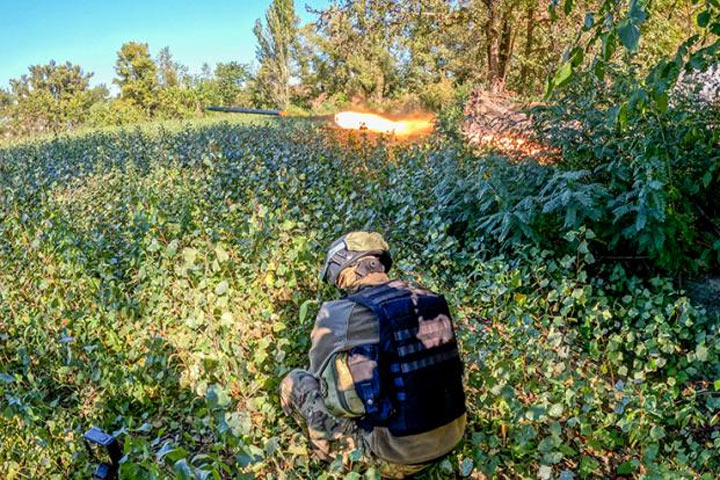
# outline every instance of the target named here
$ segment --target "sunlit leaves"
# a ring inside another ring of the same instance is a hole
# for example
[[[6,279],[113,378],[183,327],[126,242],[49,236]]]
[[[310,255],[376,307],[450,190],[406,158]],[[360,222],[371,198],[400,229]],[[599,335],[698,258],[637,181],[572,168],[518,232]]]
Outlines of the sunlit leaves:
[[[614,198],[591,166],[569,169],[513,162],[494,156],[473,157],[454,145],[431,143],[410,147],[340,145],[314,129],[241,128],[226,125],[190,125],[175,131],[100,132],[0,151],[4,216],[0,236],[0,357],[4,362],[0,368],[0,473],[23,471],[29,477],[89,475],[93,466],[76,434],[92,423],[119,434],[125,445],[122,478],[342,478],[346,475],[314,460],[301,433],[277,405],[277,383],[291,368],[306,367],[310,328],[320,303],[339,294],[317,280],[326,245],[342,232],[363,227],[381,230],[389,238],[397,263],[396,274],[444,292],[453,308],[466,367],[469,425],[465,442],[427,474],[431,478],[551,475],[562,478],[616,475],[618,466],[635,458],[642,462],[633,473],[660,467],[694,474],[717,468],[716,451],[695,439],[712,417],[703,409],[718,408],[698,394],[682,395],[684,389],[717,380],[717,331],[666,279],[638,280],[614,263],[595,258],[613,229],[605,203]],[[625,227],[637,222],[636,197],[624,197],[612,205]],[[642,184],[646,211],[667,183],[645,175]],[[637,180],[616,165],[613,185]],[[361,472],[359,463],[350,477],[379,478],[377,470]],[[682,451],[695,453],[683,465],[675,460]],[[580,61],[572,51],[567,60],[576,67]],[[655,219],[648,213],[644,229]]]

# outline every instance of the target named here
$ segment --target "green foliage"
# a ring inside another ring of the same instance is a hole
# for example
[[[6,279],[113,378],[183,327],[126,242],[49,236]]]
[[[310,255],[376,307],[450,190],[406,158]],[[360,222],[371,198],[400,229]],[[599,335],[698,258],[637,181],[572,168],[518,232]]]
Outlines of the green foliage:
[[[720,159],[717,154],[720,137],[712,126],[720,116],[720,112],[711,106],[684,99],[677,95],[671,105],[667,104],[668,91],[659,94],[665,96],[661,109],[652,106],[652,99],[641,91],[635,91],[636,77],[614,71],[611,89],[596,79],[593,73],[580,74],[572,88],[566,89],[553,107],[537,112],[544,135],[552,145],[564,153],[559,169],[586,169],[585,188],[593,188],[597,195],[582,207],[598,211],[597,218],[593,219],[592,228],[600,233],[599,242],[616,255],[645,256],[661,267],[673,270],[684,269],[713,269],[720,263],[720,232],[717,227],[720,216],[720,205],[714,192],[718,187],[718,171]]]
[[[391,53],[392,44],[397,41],[398,25],[388,19],[395,2],[387,1],[374,2],[371,7],[366,1],[346,1],[332,6],[319,13],[318,20],[315,25],[315,33],[308,38],[316,47],[311,58],[311,70],[322,85],[322,91],[332,94],[341,91],[350,98],[381,100],[392,91],[397,91],[400,85],[396,83],[398,74],[398,58]]]
[[[88,119],[85,125],[96,128],[108,126],[119,126],[139,123],[147,119],[146,113],[131,102],[123,99],[116,99],[111,101],[98,103],[92,106],[88,113]]]
[[[18,144],[0,150],[0,442],[0,475],[4,478],[87,478],[93,466],[81,442],[82,431],[95,424],[124,439],[123,478],[361,478],[359,468],[348,476],[307,456],[306,442],[278,405],[276,389],[284,373],[307,362],[308,336],[319,301],[335,294],[316,279],[327,243],[349,229],[374,228],[386,234],[397,261],[397,274],[445,292],[454,310],[465,363],[470,421],[466,439],[456,452],[432,468],[424,478],[478,476],[588,478],[641,472],[648,478],[715,476],[720,470],[718,323],[690,304],[667,278],[639,279],[618,266],[601,275],[587,271],[594,259],[587,247],[601,233],[582,228],[569,231],[554,251],[524,246],[501,257],[471,210],[460,229],[463,210],[484,202],[502,202],[508,184],[540,183],[531,177],[555,178],[555,188],[571,188],[578,202],[584,195],[583,173],[572,175],[536,166],[520,167],[514,177],[498,157],[474,157],[438,139],[412,147],[357,140],[341,144],[315,127],[270,127],[219,123],[104,131]],[[495,198],[484,192],[484,181],[497,190]]]
[[[152,58],[147,43],[127,42],[118,52],[115,81],[120,87],[120,97],[106,100],[108,93],[102,86],[60,102],[41,92],[22,102],[17,95],[0,94],[0,136],[14,137],[72,129],[81,126],[122,125],[156,119],[179,119],[203,116],[203,107],[211,105],[239,105],[328,114],[352,104],[381,111],[405,111],[411,106],[441,113],[452,107],[457,91],[465,88],[508,89],[532,100],[540,94],[544,85],[553,88],[565,86],[579,70],[598,54],[604,60],[630,59],[640,71],[647,72],[657,60],[672,53],[691,33],[700,35],[698,43],[717,30],[712,1],[704,8],[689,0],[553,2],[547,8],[531,0],[471,0],[465,1],[427,0],[343,0],[311,12],[315,20],[300,28],[292,0],[272,1],[263,20],[256,23],[258,69],[234,62],[203,67],[203,74],[191,76],[165,46]],[[597,63],[598,74],[605,68]]]
[[[145,112],[150,117],[157,105],[156,92],[158,88],[157,66],[151,57],[146,43],[129,42],[122,45],[121,49],[117,53],[117,58],[115,66],[116,73],[118,77],[115,81],[121,90],[122,98]]]
[[[256,79],[255,86],[261,103],[281,110],[288,108],[290,96],[289,88],[291,75],[291,52],[296,40],[296,32],[298,20],[295,13],[293,0],[274,0],[266,12],[264,28],[260,19],[257,20],[253,31],[258,41],[256,56],[260,66]]]
[[[116,68],[118,76],[115,81],[121,88],[118,98],[108,98],[108,91],[103,85],[91,89],[88,85],[91,74],[85,74],[77,65],[56,65],[54,61],[47,65],[30,67],[31,74],[11,81],[11,91],[0,90],[0,139],[53,133],[85,127],[121,126],[146,122],[150,120],[183,119],[204,116],[204,107],[211,105],[225,105],[258,106],[255,98],[253,74],[249,66],[236,62],[218,63],[213,71],[207,64],[202,75],[190,76],[187,67],[175,61],[168,47],[161,48],[155,60],[151,59],[147,44],[125,43],[118,53]]]
[[[230,62],[226,63],[218,63],[215,68],[215,81],[217,85],[217,90],[220,96],[220,104],[230,106],[237,105],[242,106],[249,105],[253,105],[249,92],[247,90],[248,84],[252,78],[252,73],[248,65],[235,62]]]
[[[57,132],[71,129],[83,123],[88,118],[88,109],[108,95],[104,86],[90,88],[88,83],[93,74],[86,74],[81,67],[70,63],[59,64],[52,61],[45,65],[34,65],[29,67],[29,74],[10,81],[10,91],[0,93],[0,112],[7,119],[3,121],[7,130],[14,135],[27,135],[37,133]]]
[[[540,138],[562,153],[560,168],[574,173],[581,169],[585,171],[584,189],[593,192],[577,206],[591,211],[589,226],[597,232],[601,251],[647,259],[667,270],[715,269],[720,263],[720,205],[717,198],[720,137],[716,128],[720,114],[716,104],[692,94],[694,72],[703,72],[720,61],[720,11],[712,1],[702,7],[698,23],[709,29],[703,36],[691,35],[679,47],[674,55],[662,58],[642,73],[634,63],[641,28],[648,19],[648,8],[643,2],[632,0],[625,11],[624,2],[605,0],[586,23],[587,38],[569,52],[566,62],[548,83],[548,93],[552,102],[535,110]],[[596,23],[591,19],[611,13],[614,22]],[[689,86],[677,83],[682,74],[688,75]],[[593,53],[592,63],[584,63],[584,52]],[[616,48],[620,44],[626,54],[617,59]],[[566,221],[564,228],[577,227]]]
[[[451,100],[441,100],[448,103],[444,105],[437,118],[436,127],[438,133],[446,138],[452,139],[460,144],[463,140],[462,128],[466,119],[465,114],[465,107],[472,90],[467,86],[462,86],[454,90]]]
[[[162,88],[174,88],[188,83],[189,79],[187,72],[187,68],[174,60],[169,48],[166,46],[161,49],[158,54],[155,63],[156,63],[159,77],[159,83]]]

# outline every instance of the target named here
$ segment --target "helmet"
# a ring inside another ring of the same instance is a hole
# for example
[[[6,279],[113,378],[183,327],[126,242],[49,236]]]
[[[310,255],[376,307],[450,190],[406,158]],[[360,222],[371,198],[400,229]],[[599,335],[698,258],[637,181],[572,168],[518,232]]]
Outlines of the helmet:
[[[340,274],[344,269],[354,264],[359,260],[365,257],[372,256],[377,256],[385,268],[386,273],[390,268],[392,263],[388,245],[380,234],[375,232],[370,232],[358,231],[349,233],[334,241],[330,246],[324,266],[321,275],[322,280],[335,285]]]

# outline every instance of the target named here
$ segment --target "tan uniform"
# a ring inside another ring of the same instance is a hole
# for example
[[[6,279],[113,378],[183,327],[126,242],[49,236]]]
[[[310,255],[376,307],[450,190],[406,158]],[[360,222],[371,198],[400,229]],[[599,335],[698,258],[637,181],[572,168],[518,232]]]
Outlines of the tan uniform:
[[[354,393],[349,370],[343,364],[344,358],[343,353],[357,346],[379,342],[378,321],[370,310],[349,300],[341,300],[323,303],[311,334],[310,365],[309,374],[317,380],[301,379],[306,372],[294,371],[283,383],[286,411],[295,410],[295,419],[304,420],[310,430],[311,443],[314,435],[332,443],[331,437],[335,435],[337,442],[347,444],[350,436],[353,448],[364,448],[368,462],[379,466],[382,474],[395,479],[423,470],[432,461],[451,451],[463,436],[467,418],[464,414],[447,424],[425,433],[400,437],[393,436],[386,428],[377,427],[368,432],[358,427],[352,419],[361,415],[359,401],[348,401],[348,393]],[[388,278],[383,274],[373,274],[364,279],[363,285],[372,285],[387,282]],[[331,450],[333,445],[325,443],[320,446],[320,450]],[[321,389],[317,393],[299,392],[313,388]],[[314,429],[326,429],[325,433],[311,431]],[[302,406],[291,407],[291,403],[302,403]],[[297,390],[293,401],[293,389]]]

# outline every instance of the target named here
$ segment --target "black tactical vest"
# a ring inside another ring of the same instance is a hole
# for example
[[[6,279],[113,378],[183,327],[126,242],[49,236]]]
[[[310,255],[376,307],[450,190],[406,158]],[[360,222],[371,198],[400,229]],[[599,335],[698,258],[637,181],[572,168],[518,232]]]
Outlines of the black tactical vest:
[[[363,345],[352,349],[348,358],[348,365],[354,381],[355,388],[365,407],[366,414],[358,423],[368,431],[376,426],[387,427],[394,436],[404,436],[427,432],[455,420],[465,412],[465,398],[462,382],[462,367],[451,317],[444,297],[428,291],[412,287],[400,281],[392,281],[382,285],[365,289],[346,298],[370,309],[379,320],[379,344]]]

